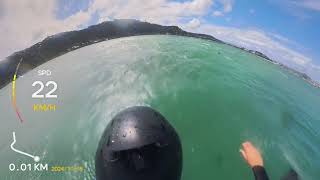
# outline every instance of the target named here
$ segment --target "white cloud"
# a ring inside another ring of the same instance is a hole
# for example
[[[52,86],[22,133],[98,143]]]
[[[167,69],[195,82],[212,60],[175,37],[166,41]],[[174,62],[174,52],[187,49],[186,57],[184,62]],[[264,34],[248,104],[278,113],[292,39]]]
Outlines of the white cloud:
[[[234,1],[232,0],[220,0],[224,6],[224,12],[227,13],[231,12],[233,8]]]
[[[213,15],[218,17],[220,16],[223,16],[224,15],[223,12],[219,11],[215,11],[214,10]]]
[[[4,2],[0,1],[0,21],[1,19],[4,15],[6,13],[5,10],[6,10],[4,6]]]
[[[191,18],[201,16],[206,15],[212,4],[212,0],[196,0],[184,2],[179,2],[164,0],[145,1],[141,0],[136,0],[126,1],[126,3],[121,3],[121,1],[115,1],[107,2],[104,0],[95,0],[95,1],[90,9],[91,12],[98,12],[102,18],[110,17],[115,18],[133,18],[163,24],[175,24],[181,20],[187,18]]]
[[[189,29],[192,29],[199,28],[201,24],[200,20],[196,18],[193,19],[186,24],[185,27]]]
[[[310,12],[313,11],[320,11],[320,1],[318,0],[280,0],[282,1],[276,0],[268,0],[283,9],[284,11],[297,18],[300,20],[304,20],[302,21],[313,19],[314,15]]]
[[[216,6],[217,4],[222,5],[222,9],[221,10],[217,10],[212,13],[213,16],[223,16],[228,13],[229,13],[233,10],[234,0],[217,0],[219,1],[215,2]]]
[[[291,3],[297,6],[298,6],[308,9],[318,11],[320,11],[320,1],[318,0],[302,0],[296,1],[298,0],[292,0]]]
[[[90,19],[90,15],[83,12],[79,12],[63,20],[57,20],[55,15],[56,5],[56,1],[52,0],[31,0],[33,1],[25,0],[14,1],[10,0],[3,0],[2,3],[3,7],[6,11],[1,20],[0,25],[0,35],[1,39],[0,52],[0,60],[14,52],[25,48],[39,41],[49,35],[64,31],[77,29],[81,25],[86,23]]]
[[[195,31],[197,32],[210,34],[217,38],[230,43],[253,50],[259,51],[265,54],[271,58],[292,68],[308,74],[313,78],[320,81],[320,75],[319,66],[314,64],[311,58],[301,53],[294,50],[285,44],[295,44],[286,38],[279,35],[267,33],[261,30],[257,29],[243,29],[228,27],[212,25],[213,24],[204,24]],[[282,41],[286,41],[286,43],[279,41],[280,37]]]

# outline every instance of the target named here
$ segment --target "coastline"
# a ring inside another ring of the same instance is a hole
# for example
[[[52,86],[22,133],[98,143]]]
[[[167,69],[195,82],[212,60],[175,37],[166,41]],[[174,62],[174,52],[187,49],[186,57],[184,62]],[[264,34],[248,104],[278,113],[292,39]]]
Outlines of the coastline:
[[[18,72],[18,78],[27,72],[40,65],[57,57],[80,48],[104,41],[126,37],[146,35],[172,35],[197,38],[224,44],[237,48],[262,58],[267,61],[278,65],[303,79],[315,87],[320,88],[320,83],[313,80],[307,75],[290,68],[285,65],[275,61],[262,53],[261,52],[248,49],[224,42],[210,35],[187,32],[176,26],[164,26],[136,20],[120,19],[122,20],[107,21],[96,25],[90,26],[88,28],[77,31],[62,32],[55,35],[50,36],[28,48],[14,53],[0,62],[0,85],[0,89],[10,83],[15,72],[15,68],[22,59],[21,67]]]

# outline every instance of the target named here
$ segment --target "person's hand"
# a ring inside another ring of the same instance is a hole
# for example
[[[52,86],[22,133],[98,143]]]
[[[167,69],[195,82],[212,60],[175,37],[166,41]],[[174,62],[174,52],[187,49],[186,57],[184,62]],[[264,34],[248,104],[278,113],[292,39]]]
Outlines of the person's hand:
[[[246,160],[250,167],[258,166],[262,166],[263,168],[263,159],[260,153],[257,148],[253,146],[251,142],[247,141],[242,144],[242,149],[240,149],[240,152],[245,160]]]

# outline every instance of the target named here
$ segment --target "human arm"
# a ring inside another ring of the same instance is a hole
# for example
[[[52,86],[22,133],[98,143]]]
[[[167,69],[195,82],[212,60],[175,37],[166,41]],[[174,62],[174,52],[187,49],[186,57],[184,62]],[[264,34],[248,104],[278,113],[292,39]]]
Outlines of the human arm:
[[[269,180],[268,176],[265,169],[264,168],[263,159],[259,151],[251,142],[247,141],[242,144],[242,149],[240,149],[241,154],[248,164],[252,169],[256,180]]]

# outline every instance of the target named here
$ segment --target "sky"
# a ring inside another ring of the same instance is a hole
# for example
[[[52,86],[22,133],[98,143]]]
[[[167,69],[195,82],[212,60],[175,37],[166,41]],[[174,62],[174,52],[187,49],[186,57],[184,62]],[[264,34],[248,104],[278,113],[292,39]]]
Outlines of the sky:
[[[226,42],[250,49],[262,52],[271,58],[290,67],[307,74],[315,80],[320,81],[320,0],[18,0],[0,0],[0,60],[17,51],[22,50],[42,40],[46,37],[61,32],[82,29],[94,24],[109,20],[125,18],[130,18],[165,25],[177,25],[183,29],[188,31],[209,34]]]

